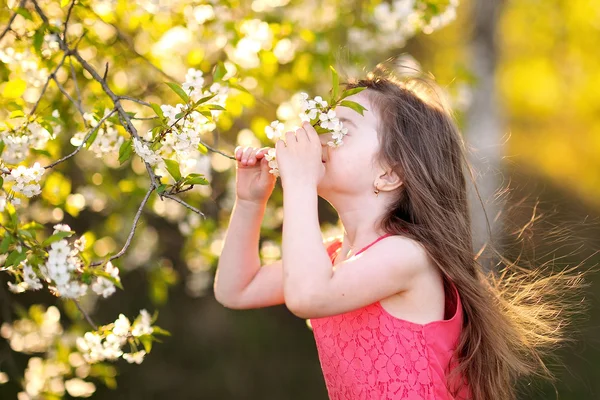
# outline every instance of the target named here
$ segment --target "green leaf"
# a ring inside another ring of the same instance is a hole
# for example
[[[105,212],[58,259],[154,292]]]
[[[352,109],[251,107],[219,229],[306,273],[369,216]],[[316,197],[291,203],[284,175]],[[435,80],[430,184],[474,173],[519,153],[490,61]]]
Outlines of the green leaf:
[[[23,111],[21,110],[14,110],[16,111],[12,111],[9,115],[9,118],[14,118],[23,117],[24,115]]]
[[[35,32],[33,38],[33,46],[36,52],[40,57],[41,55],[41,49],[43,42],[46,28],[45,24],[38,28]]]
[[[0,189],[3,185],[4,180],[3,177],[0,176]],[[1,154],[1,150],[0,152]]]
[[[158,193],[163,193],[168,185],[166,184],[162,184],[158,186],[156,190],[157,190]]]
[[[4,141],[0,141],[0,155],[1,155],[5,147],[5,145]]]
[[[182,100],[186,103],[190,102],[189,101],[189,97],[182,88],[178,84],[170,82],[166,82],[166,83]]]
[[[13,264],[13,265],[18,266],[22,261],[26,259],[27,255],[26,252],[21,252],[23,253],[18,253],[16,258],[14,259]]]
[[[8,250],[9,247],[13,240],[13,237],[10,235],[5,235],[5,236],[0,244],[0,254],[5,254]]]
[[[30,148],[30,151],[34,154],[43,155],[49,157],[51,157],[51,155],[47,150],[41,149]]]
[[[207,185],[210,183],[202,175],[198,174],[190,174],[185,178],[184,183],[185,184],[194,184]]]
[[[195,102],[193,108],[195,108],[199,105],[204,103],[213,98],[216,96],[216,93],[208,96],[206,96],[204,97]]]
[[[19,8],[15,10],[16,13],[22,16],[26,19],[31,20],[33,20],[33,18],[31,14],[27,9],[23,8]]]
[[[7,210],[10,218],[11,223],[10,227],[12,227],[16,229],[18,224],[18,216],[16,212],[16,208],[11,204],[7,204],[5,209]]]
[[[151,351],[152,345],[152,337],[148,335],[142,335],[144,336],[140,336],[139,339],[143,346],[147,354],[148,353]]]
[[[159,116],[162,120],[164,117],[164,115],[162,110],[159,105],[155,103],[150,103],[152,109],[153,109],[157,116]]]
[[[226,75],[227,71],[222,61],[219,61],[216,65],[213,74],[213,80],[214,82],[222,80],[222,78]]]
[[[35,221],[32,221],[22,226],[21,229],[30,230],[41,230],[45,229],[44,225],[41,224]]]
[[[228,82],[228,85],[232,88],[234,88],[246,93],[251,94],[247,89],[240,85],[236,83]]]
[[[346,100],[342,101],[339,105],[344,106],[350,108],[363,115],[363,111],[368,110],[360,104],[352,101]]]
[[[205,108],[209,110],[216,110],[225,111],[225,108],[219,105],[215,104],[209,104],[202,107]]]
[[[71,235],[75,233],[74,231],[60,231],[45,239],[42,243],[42,247],[45,247],[55,242],[57,242],[67,237],[73,236]]]
[[[332,85],[333,85],[332,91],[332,95],[331,99],[330,104],[333,104],[338,95],[339,87],[339,77],[337,72],[332,65],[330,68],[332,72],[332,77],[333,81]]]
[[[61,8],[64,7],[70,3],[70,0],[61,0]]]
[[[24,253],[20,253],[19,251],[15,250],[10,253],[6,259],[4,265],[5,267],[9,267],[14,265],[18,265],[18,261],[19,262],[26,257],[21,258],[22,255],[26,256],[26,254]]]
[[[129,139],[121,144],[119,151],[119,159],[120,165],[121,165],[131,157],[133,150],[132,143],[132,139]]]
[[[97,137],[98,133],[98,132],[100,128],[96,129],[97,128],[92,128],[94,131],[87,140],[84,146],[85,148],[89,149],[94,142]]]
[[[177,181],[181,180],[182,176],[181,174],[179,165],[177,161],[172,160],[163,158],[167,168],[167,170],[173,178]]]
[[[169,336],[171,336],[171,333],[168,331],[164,329],[157,326],[153,326],[153,333],[158,334]]]
[[[349,89],[343,92],[341,97],[340,100],[341,100],[352,95],[359,93],[366,89],[366,87],[359,87],[355,88]]]
[[[197,148],[202,154],[207,154],[208,152],[208,148],[201,143],[200,142]]]

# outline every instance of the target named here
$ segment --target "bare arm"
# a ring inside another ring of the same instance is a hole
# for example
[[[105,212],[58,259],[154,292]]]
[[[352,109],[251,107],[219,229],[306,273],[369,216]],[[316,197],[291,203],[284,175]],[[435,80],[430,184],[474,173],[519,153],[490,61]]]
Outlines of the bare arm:
[[[216,300],[227,308],[238,309],[250,309],[266,307],[285,303],[283,288],[283,274],[282,259],[261,267],[259,252],[259,239],[261,222],[264,215],[265,207],[238,201],[235,204],[219,261],[215,278],[214,289]],[[330,245],[332,238],[322,243],[326,246]]]
[[[266,204],[259,204],[236,199],[225,238],[222,252],[219,259],[214,284],[215,297],[218,302],[229,308],[239,308],[241,295],[244,290],[254,278],[260,268],[259,247],[260,226],[265,212]]]

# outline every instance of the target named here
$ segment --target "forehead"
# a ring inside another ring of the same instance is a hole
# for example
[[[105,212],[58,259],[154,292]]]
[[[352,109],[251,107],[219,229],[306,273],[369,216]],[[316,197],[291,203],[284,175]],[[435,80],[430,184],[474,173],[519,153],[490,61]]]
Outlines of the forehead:
[[[376,115],[373,109],[372,103],[369,99],[367,92],[368,89],[356,94],[352,95],[344,99],[345,100],[356,102],[363,106],[367,110],[364,110],[362,115],[351,108],[344,106],[340,106],[336,107],[336,113],[339,119],[353,122],[358,127],[364,128],[368,127],[376,130]]]

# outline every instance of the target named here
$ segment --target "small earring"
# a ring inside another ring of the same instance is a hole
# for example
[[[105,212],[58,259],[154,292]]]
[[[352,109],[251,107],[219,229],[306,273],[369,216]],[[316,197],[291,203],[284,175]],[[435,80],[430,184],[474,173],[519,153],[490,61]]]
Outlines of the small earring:
[[[378,197],[378,193],[381,191],[376,187],[374,191],[374,192],[376,195],[376,197]]]

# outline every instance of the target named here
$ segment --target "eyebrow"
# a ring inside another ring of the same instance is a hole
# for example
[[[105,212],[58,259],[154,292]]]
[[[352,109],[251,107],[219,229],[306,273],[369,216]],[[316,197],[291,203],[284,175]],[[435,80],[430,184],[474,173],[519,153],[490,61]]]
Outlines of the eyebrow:
[[[344,117],[340,117],[339,120],[341,121],[345,121],[353,125],[354,125],[355,128],[357,128],[356,124],[353,122],[355,121],[353,121],[348,118]]]

